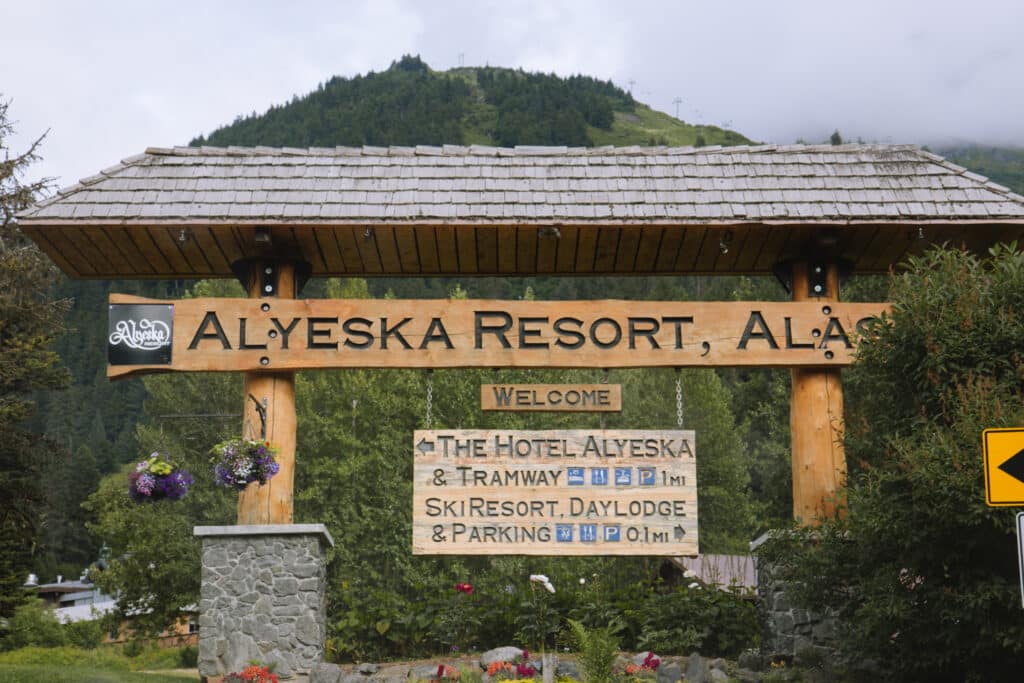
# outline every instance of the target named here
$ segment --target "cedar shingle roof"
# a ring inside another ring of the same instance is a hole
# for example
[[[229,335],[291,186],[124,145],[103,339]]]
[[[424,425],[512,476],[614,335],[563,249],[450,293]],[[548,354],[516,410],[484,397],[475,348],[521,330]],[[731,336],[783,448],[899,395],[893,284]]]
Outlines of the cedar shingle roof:
[[[623,220],[635,223],[730,221],[906,220],[1024,218],[1024,198],[934,154],[909,146],[846,145],[838,146],[767,146],[708,148],[662,148],[454,147],[297,149],[287,148],[152,148],[65,189],[23,214],[22,220],[131,221],[229,220],[233,221],[364,222],[441,220],[482,222],[539,221],[577,222]]]
[[[876,145],[790,146],[766,145],[722,148],[397,147],[329,148],[152,148],[65,189],[20,215],[20,226],[69,276],[91,278],[155,278],[232,277],[231,263],[247,257],[272,255],[309,262],[314,276],[419,275],[769,273],[776,262],[828,243],[831,257],[845,258],[858,272],[878,272],[934,243],[947,242],[983,251],[997,241],[1024,240],[1024,197],[917,147]],[[827,240],[815,239],[825,225],[833,231]]]

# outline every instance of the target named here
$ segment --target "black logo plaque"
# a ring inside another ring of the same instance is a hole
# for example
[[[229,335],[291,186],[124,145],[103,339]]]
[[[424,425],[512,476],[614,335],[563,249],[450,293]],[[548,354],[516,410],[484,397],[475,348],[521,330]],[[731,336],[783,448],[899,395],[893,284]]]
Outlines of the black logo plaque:
[[[169,304],[110,304],[109,309],[108,346],[108,364],[113,365],[147,365],[170,364],[172,356],[174,306]]]

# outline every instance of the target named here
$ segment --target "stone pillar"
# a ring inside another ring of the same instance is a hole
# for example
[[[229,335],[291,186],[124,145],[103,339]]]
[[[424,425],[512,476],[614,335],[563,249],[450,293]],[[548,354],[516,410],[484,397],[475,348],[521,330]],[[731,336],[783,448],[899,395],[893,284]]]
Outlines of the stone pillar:
[[[776,574],[775,568],[757,556],[757,594],[763,630],[760,652],[765,659],[776,662],[784,661],[802,666],[812,666],[816,663],[836,661],[836,639],[839,623],[837,616],[830,608],[817,612],[801,608],[792,602],[787,592],[786,582]],[[768,531],[750,543],[751,552],[757,555],[758,548],[775,535],[786,531]]]
[[[282,525],[198,526],[193,534],[202,539],[202,579],[199,609],[199,671],[202,676],[213,677],[240,670],[253,659],[265,664],[274,663],[281,679],[304,680],[311,669],[323,659],[325,638],[326,586],[326,553],[334,541],[323,524]]]

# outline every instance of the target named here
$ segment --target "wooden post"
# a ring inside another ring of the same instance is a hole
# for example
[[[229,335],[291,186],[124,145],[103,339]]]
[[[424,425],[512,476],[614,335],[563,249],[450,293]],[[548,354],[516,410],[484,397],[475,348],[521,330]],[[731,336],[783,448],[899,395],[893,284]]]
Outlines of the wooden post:
[[[846,464],[843,440],[843,399],[840,369],[792,369],[791,412],[791,439],[794,519],[805,525],[814,524],[817,517],[834,515],[836,507],[836,497],[846,478]],[[792,280],[792,297],[794,301],[819,301],[824,303],[838,301],[839,287],[838,266],[834,263],[824,264],[827,289],[824,296],[815,296],[809,290],[809,265],[806,261],[793,263]]]
[[[293,523],[293,496],[296,435],[295,381],[294,372],[245,372],[244,389],[243,438],[260,439],[262,422],[256,403],[250,397],[261,403],[266,399],[266,439],[278,449],[277,460],[280,470],[267,484],[262,486],[257,482],[251,483],[239,495],[237,525],[289,524]],[[249,267],[247,290],[250,298],[266,298],[266,303],[273,307],[275,299],[294,298],[296,293],[296,278],[294,264],[268,261],[253,261]],[[266,268],[277,269],[276,292],[265,292],[264,273]]]

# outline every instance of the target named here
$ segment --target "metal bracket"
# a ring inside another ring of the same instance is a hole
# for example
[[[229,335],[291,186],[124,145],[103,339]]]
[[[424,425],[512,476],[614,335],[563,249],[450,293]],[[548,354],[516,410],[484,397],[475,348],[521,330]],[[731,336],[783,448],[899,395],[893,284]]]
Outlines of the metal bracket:
[[[808,297],[822,297],[831,296],[838,297],[838,292],[832,293],[828,292],[827,275],[827,268],[829,261],[811,258],[806,260],[808,271]],[[793,289],[793,274],[794,258],[776,262],[772,269],[774,275],[787,293],[792,295]],[[851,263],[844,259],[837,259],[835,262],[839,272],[839,281],[840,287],[852,273],[853,267]]]
[[[255,396],[251,393],[247,396],[255,405],[255,409],[260,419],[261,424],[260,435],[260,441],[266,441],[267,417],[267,409],[268,401],[267,397],[263,397],[262,401],[257,400]]]
[[[807,263],[808,275],[808,297],[826,297],[830,296],[827,279],[827,265],[819,261],[812,261]]]
[[[254,269],[258,268],[260,298],[278,296],[280,268],[280,260],[257,258],[245,258],[232,263],[231,268],[236,278],[248,292],[254,275]],[[294,265],[295,281],[295,295],[299,294],[311,275],[312,269],[310,263],[300,260],[290,262]]]

